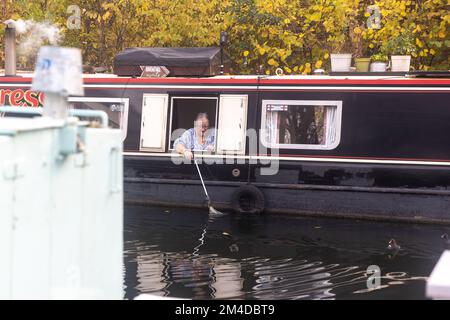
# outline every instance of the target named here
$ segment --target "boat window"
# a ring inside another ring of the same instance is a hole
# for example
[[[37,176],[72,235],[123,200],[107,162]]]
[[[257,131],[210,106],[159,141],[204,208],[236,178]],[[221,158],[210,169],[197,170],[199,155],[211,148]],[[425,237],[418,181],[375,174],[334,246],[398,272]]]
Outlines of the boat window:
[[[98,110],[106,112],[108,116],[109,121],[109,125],[111,128],[120,129],[122,130],[122,139],[125,140],[127,133],[128,114],[129,104],[129,98],[111,98],[89,97],[70,97],[69,100],[70,108],[77,109],[85,109]]]
[[[170,150],[176,149],[176,144],[181,143],[188,149],[199,151],[214,151],[216,147],[216,130],[218,102],[218,97],[180,97],[171,97],[170,141]],[[199,131],[204,135],[204,144],[200,143],[196,138]]]
[[[246,133],[247,123],[247,119],[248,95],[221,95],[220,98],[219,119],[218,132],[218,140],[217,151],[223,153],[244,154],[245,152]]]
[[[315,149],[330,150],[336,148],[340,141],[342,101],[321,101],[299,100],[263,100],[261,139],[262,143],[267,147],[271,148],[304,149]]]
[[[168,98],[168,94],[143,94],[143,102],[141,122],[141,131],[140,150],[158,152],[164,152],[166,145],[166,126],[167,120]]]

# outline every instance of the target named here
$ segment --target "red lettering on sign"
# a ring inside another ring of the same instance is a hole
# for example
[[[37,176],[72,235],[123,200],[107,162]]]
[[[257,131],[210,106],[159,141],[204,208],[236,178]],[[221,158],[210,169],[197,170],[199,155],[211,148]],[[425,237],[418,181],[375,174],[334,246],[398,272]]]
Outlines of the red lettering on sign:
[[[39,107],[43,106],[43,93],[39,92],[35,92],[30,90],[16,89],[12,91],[9,89],[0,89],[0,106],[4,105],[17,106],[24,106]]]
[[[28,106],[36,107],[39,106],[39,101],[37,97],[38,94],[29,90],[28,89],[25,93],[25,97],[24,99],[26,103],[27,107]]]
[[[39,106],[43,106],[44,102],[44,94],[42,93],[40,93],[38,94]]]
[[[10,90],[6,89],[7,90],[4,89],[0,90],[0,105],[6,105],[6,97],[9,96],[10,92]]]
[[[17,90],[12,91],[10,95],[10,102],[12,106],[23,106],[24,91],[20,89],[15,89]]]

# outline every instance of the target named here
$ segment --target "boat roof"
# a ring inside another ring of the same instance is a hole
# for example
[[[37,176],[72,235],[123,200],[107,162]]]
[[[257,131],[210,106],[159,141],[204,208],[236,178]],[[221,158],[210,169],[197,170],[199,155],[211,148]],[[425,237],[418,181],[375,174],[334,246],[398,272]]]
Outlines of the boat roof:
[[[95,82],[103,80],[106,82],[110,81],[119,82],[131,81],[132,82],[143,82],[147,81],[152,82],[185,82],[189,81],[198,82],[222,82],[228,80],[234,80],[238,82],[257,82],[259,79],[265,82],[271,80],[285,82],[293,82],[300,81],[305,83],[309,81],[318,82],[322,81],[326,82],[335,81],[349,81],[353,82],[358,81],[364,82],[381,81],[385,80],[392,81],[398,80],[409,81],[419,80],[423,81],[432,80],[439,80],[440,83],[450,83],[450,71],[448,71],[448,77],[439,76],[433,77],[433,73],[426,77],[411,75],[413,74],[395,74],[389,75],[389,72],[379,75],[353,75],[350,73],[339,75],[334,74],[330,75],[241,75],[225,75],[206,77],[168,77],[162,78],[126,77],[118,76],[114,74],[106,73],[86,73],[82,75],[83,79],[93,79]],[[5,77],[3,70],[0,70],[0,82],[24,82],[28,81],[34,77],[34,72],[18,71],[17,77]]]

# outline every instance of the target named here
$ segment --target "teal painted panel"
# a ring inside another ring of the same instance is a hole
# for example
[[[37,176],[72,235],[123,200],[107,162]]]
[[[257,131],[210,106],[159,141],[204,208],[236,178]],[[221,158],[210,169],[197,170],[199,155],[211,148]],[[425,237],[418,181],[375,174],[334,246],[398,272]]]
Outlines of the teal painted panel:
[[[11,293],[10,279],[11,275],[11,264],[10,264],[12,253],[12,241],[13,193],[14,180],[7,178],[6,170],[8,170],[8,165],[14,161],[12,138],[0,136],[0,256],[0,299],[6,299],[10,297]]]
[[[50,120],[48,126],[38,128],[34,121],[29,122],[33,130],[18,130],[14,136],[0,136],[0,168],[5,168],[0,176],[0,252],[3,256],[0,260],[0,299],[123,299],[123,197],[122,132],[116,129],[88,129],[78,126],[78,130],[70,130],[73,134],[77,134],[85,147],[83,151],[72,150],[67,154],[61,154],[61,141],[73,141],[61,138],[63,133],[59,121],[55,120],[54,126]],[[6,123],[0,118],[0,128]],[[21,129],[25,123],[19,120]],[[5,282],[12,283],[9,288]]]

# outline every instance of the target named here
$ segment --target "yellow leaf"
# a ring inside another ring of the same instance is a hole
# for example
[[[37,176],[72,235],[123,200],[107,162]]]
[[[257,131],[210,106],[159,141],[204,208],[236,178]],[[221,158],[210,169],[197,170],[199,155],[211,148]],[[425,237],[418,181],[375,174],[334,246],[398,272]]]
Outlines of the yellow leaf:
[[[265,49],[263,48],[261,48],[258,50],[260,55],[264,55],[265,53]]]
[[[421,49],[423,46],[423,44],[419,38],[416,38],[415,40],[417,47],[418,45]]]
[[[268,64],[272,66],[278,66],[278,63],[272,58],[268,60]]]
[[[438,34],[439,37],[441,38],[445,38],[446,35],[444,31],[440,31]]]
[[[429,53],[432,55],[435,55],[435,50],[434,49],[430,49]]]
[[[318,60],[315,64],[315,68],[318,69],[322,67],[323,62],[320,60]]]
[[[314,13],[310,16],[310,20],[313,21],[319,21],[321,18],[321,14],[320,12],[316,12]]]
[[[305,68],[303,72],[302,73],[302,74],[306,74],[305,75],[310,73],[311,71],[310,65],[308,62],[306,65],[305,63]]]
[[[249,55],[249,51],[247,50],[243,52],[244,57],[247,57]]]
[[[361,32],[361,28],[359,27],[355,27],[353,30],[355,34],[360,34]]]
[[[329,52],[325,53],[323,57],[325,60],[329,58],[329,53],[327,53]]]
[[[111,15],[111,12],[107,11],[103,16],[102,18],[105,22]]]

